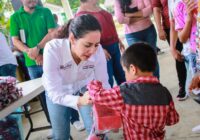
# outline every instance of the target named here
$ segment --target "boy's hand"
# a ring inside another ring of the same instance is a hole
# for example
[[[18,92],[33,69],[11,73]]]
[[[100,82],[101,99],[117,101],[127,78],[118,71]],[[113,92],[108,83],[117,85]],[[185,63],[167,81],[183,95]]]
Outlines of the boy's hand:
[[[92,100],[91,100],[88,90],[84,95],[79,97],[78,101],[78,105],[83,105],[81,106],[86,105],[92,104]]]

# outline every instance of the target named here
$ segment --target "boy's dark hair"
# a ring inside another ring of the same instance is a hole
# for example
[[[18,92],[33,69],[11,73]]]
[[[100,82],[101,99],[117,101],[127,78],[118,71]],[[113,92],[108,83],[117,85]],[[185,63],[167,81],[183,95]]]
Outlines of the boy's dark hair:
[[[60,34],[59,38],[67,38],[69,37],[69,33],[72,32],[75,38],[78,39],[79,39],[83,37],[88,33],[94,31],[100,31],[101,33],[101,27],[97,19],[93,16],[89,14],[83,14],[83,15],[73,18],[75,19],[70,19],[67,24],[66,23],[63,27],[63,31],[61,35]]]
[[[121,63],[129,70],[130,65],[132,64],[137,67],[143,72],[153,72],[155,70],[156,66],[157,59],[155,51],[149,44],[140,42],[142,43],[136,43],[127,48],[123,54],[121,58]]]

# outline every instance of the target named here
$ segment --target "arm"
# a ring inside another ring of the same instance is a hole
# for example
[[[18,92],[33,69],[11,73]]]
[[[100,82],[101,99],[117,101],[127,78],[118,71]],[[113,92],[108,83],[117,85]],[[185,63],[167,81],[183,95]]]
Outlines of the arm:
[[[185,25],[183,29],[182,30],[178,30],[178,35],[180,42],[184,43],[188,41],[187,40],[190,38],[190,34],[192,26],[192,21],[191,20],[187,20]]]
[[[29,49],[28,46],[25,45],[19,38],[20,37],[14,36],[16,37],[12,37],[12,41],[14,46],[22,52],[28,53]]]
[[[44,50],[44,62],[43,69],[44,71],[43,76],[42,78],[44,87],[48,94],[49,99],[55,104],[57,104],[77,109],[77,106],[79,97],[67,94],[67,91],[63,91],[62,88],[62,76],[60,75],[59,68],[60,70],[59,62],[60,58],[59,60],[58,52],[59,50],[52,49],[52,46],[56,44],[49,45],[51,44],[47,43]]]
[[[171,52],[174,58],[179,61],[182,62],[184,58],[181,54],[181,52],[179,52],[176,48],[177,43],[178,35],[177,31],[175,31],[175,24],[173,19],[171,19],[170,22],[170,44]]]
[[[122,14],[122,12],[119,1],[117,0],[114,1],[114,6],[115,16],[120,24],[129,24],[130,22],[130,18],[126,17],[125,16],[123,12]]]
[[[153,13],[156,24],[156,26],[158,30],[158,34],[160,39],[162,40],[166,40],[166,34],[162,26],[161,19],[162,21],[161,16],[161,8],[157,7],[154,7],[153,9]]]
[[[93,81],[87,86],[88,88],[88,90],[91,98],[93,102],[97,103],[97,104],[106,106],[112,109],[117,111],[121,111],[122,108],[124,103],[123,104],[123,99],[120,93],[120,88],[118,86],[114,88],[107,90],[103,89],[102,84],[100,81]]]
[[[173,125],[179,122],[179,115],[175,109],[174,103],[175,102],[171,101],[169,107],[169,111],[167,115],[166,125],[169,125],[167,126]]]

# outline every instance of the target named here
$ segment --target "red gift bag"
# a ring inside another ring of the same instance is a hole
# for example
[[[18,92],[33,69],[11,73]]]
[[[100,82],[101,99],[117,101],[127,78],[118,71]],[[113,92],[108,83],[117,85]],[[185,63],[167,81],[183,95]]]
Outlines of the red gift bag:
[[[93,105],[93,109],[95,124],[95,128],[99,131],[110,130],[115,129],[119,129],[121,126],[121,117],[119,113],[113,110],[106,107],[107,106],[99,105],[94,103]]]

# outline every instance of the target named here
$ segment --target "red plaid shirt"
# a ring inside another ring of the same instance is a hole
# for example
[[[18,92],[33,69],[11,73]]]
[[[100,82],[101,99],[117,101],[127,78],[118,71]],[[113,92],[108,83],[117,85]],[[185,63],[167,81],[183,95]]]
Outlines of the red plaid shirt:
[[[117,111],[121,113],[122,119],[124,136],[125,140],[163,140],[164,138],[165,132],[164,127],[165,129],[165,125],[172,125],[178,122],[179,120],[179,116],[175,109],[174,105],[173,100],[171,100],[169,105],[133,105],[125,104],[122,96],[120,92],[120,87],[118,86],[108,90],[103,89],[102,84],[101,82],[97,81],[93,81],[88,85],[88,89],[91,97],[93,101],[99,104],[104,105]],[[128,83],[159,83],[159,81],[154,77],[141,77],[133,81],[127,82]]]

